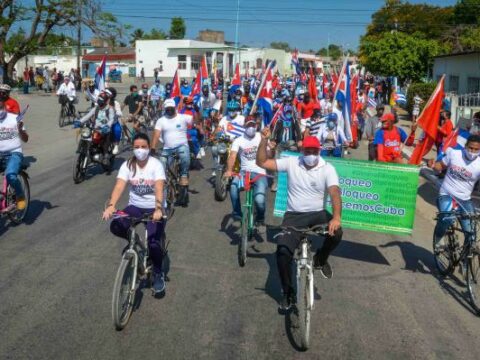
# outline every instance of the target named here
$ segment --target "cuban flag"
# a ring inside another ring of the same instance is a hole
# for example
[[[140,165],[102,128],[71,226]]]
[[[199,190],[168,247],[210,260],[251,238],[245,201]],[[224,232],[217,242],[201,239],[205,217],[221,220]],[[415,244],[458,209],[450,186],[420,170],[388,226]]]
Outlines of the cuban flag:
[[[201,97],[202,78],[202,74],[199,70],[199,72],[197,72],[196,78],[190,94],[190,97],[192,97],[195,104],[199,105],[199,104]]]
[[[298,58],[298,51],[296,48],[292,53],[292,57],[291,62],[293,65],[295,69],[297,75],[301,75],[301,70]]]
[[[233,77],[229,91],[229,95],[233,95],[237,89],[238,90],[241,86],[241,82],[239,65],[237,62],[235,69],[234,77]]]
[[[343,129],[346,136],[348,140],[352,141],[351,122],[351,105],[350,82],[349,67],[347,64],[347,58],[346,58],[340,74],[336,89],[335,101],[342,103],[342,113],[344,120]]]
[[[263,88],[261,89],[260,96],[258,100],[258,105],[262,108],[263,112],[263,118],[265,126],[269,124],[273,116],[273,84],[272,86],[273,80],[272,72],[271,68],[275,65],[273,63],[272,66],[269,66],[267,72],[265,82]]]
[[[272,119],[270,123],[270,128],[273,130],[275,128],[276,124],[278,121],[280,117],[280,114],[284,113],[283,112],[284,105],[282,104],[281,104],[275,113],[275,114]]]
[[[104,55],[100,66],[99,66],[95,75],[95,79],[94,84],[95,88],[99,90],[100,92],[105,90],[106,67],[106,55]]]
[[[376,103],[375,99],[371,98],[368,98],[368,106],[371,107],[376,108],[377,106],[377,101]]]
[[[403,93],[399,92],[397,92],[396,94],[395,92],[395,97],[394,99],[397,104],[402,106],[406,105],[407,101],[406,97]]]
[[[228,122],[226,132],[231,136],[235,137],[239,137],[243,135],[245,130],[243,126],[233,121],[232,122]]]
[[[170,97],[175,99],[180,97],[181,95],[180,87],[180,83],[178,74],[178,70],[176,70],[174,77],[172,81],[172,87]]]

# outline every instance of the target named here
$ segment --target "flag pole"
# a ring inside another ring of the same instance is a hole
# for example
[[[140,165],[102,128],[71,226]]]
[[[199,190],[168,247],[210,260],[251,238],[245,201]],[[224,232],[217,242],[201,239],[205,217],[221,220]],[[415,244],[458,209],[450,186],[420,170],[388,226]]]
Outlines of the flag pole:
[[[270,61],[268,67],[267,67],[265,72],[263,75],[261,83],[257,92],[249,115],[253,115],[256,109],[256,105],[258,101],[258,99],[265,83],[267,75],[271,68],[273,61]]]

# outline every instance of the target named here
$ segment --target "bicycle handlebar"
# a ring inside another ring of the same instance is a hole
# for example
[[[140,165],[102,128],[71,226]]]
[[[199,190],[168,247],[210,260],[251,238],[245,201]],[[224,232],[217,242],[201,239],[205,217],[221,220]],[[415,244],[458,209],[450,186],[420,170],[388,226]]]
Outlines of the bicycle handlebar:
[[[291,230],[293,231],[302,233],[306,235],[326,235],[329,233],[328,228],[328,223],[326,224],[320,224],[307,228],[297,228],[293,226],[280,226],[281,229],[286,230]]]
[[[440,215],[448,215],[453,218],[453,217],[461,219],[480,219],[480,212],[476,209],[474,213],[467,213],[456,211],[441,211],[437,212],[435,219],[436,220],[438,220]]]
[[[112,219],[129,219],[134,224],[144,223],[151,222],[159,222],[163,220],[167,219],[167,217],[164,213],[164,209],[162,209],[162,219],[160,220],[155,221],[152,217],[153,213],[147,214],[145,214],[140,218],[132,216],[122,211],[118,211],[116,212],[112,215]]]

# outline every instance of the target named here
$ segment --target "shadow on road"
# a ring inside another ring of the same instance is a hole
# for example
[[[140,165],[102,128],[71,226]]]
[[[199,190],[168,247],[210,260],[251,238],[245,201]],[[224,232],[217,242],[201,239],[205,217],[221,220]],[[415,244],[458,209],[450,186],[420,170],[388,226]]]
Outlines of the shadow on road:
[[[44,201],[36,199],[32,200],[31,201],[29,207],[28,212],[23,222],[27,225],[32,225],[38,218],[43,212],[45,210],[50,210],[60,207],[57,205],[53,205],[48,201]]]
[[[221,222],[221,226],[219,231],[225,233],[230,239],[230,244],[236,246],[239,242],[241,238],[240,237],[239,233],[240,227],[240,221],[234,222],[232,217],[231,214],[226,214]]]
[[[418,188],[418,195],[426,202],[431,205],[436,206],[436,201],[438,194],[438,190],[435,185],[427,181]]]

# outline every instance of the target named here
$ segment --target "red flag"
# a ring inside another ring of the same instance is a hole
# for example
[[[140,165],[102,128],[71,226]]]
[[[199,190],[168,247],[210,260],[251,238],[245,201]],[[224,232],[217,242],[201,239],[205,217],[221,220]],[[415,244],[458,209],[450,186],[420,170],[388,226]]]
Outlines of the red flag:
[[[424,130],[424,137],[423,141],[419,142],[415,148],[409,162],[411,164],[419,165],[424,156],[430,151],[436,139],[439,121],[439,116],[442,106],[444,95],[444,77],[443,75],[435,90],[424,108],[417,121],[418,126]]]
[[[313,70],[310,66],[309,71],[308,89],[309,95],[310,93],[311,98],[314,102],[318,104],[319,102],[318,97],[318,93],[316,85],[315,76],[313,72]]]
[[[203,79],[208,79],[208,71],[206,59],[206,55],[205,54],[202,58],[201,65],[201,75]]]
[[[357,93],[358,79],[358,75],[355,75],[351,80],[350,84],[350,88],[351,116],[352,122],[351,126],[352,132],[352,138],[354,142],[358,142],[358,126],[357,105],[358,97]]]
[[[193,97],[200,94],[201,92],[202,82],[202,78],[200,70],[199,72],[197,72],[196,78],[190,94],[190,97]]]
[[[178,75],[178,70],[176,70],[174,77],[172,81],[172,88],[170,98],[180,97],[181,95],[180,87],[180,83]]]
[[[241,82],[240,73],[239,65],[237,62],[235,69],[234,77],[233,78],[231,84],[232,86],[236,86],[240,87],[241,86]]]

